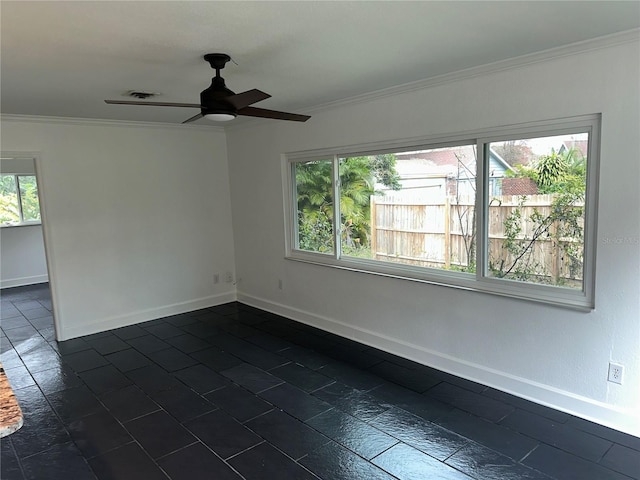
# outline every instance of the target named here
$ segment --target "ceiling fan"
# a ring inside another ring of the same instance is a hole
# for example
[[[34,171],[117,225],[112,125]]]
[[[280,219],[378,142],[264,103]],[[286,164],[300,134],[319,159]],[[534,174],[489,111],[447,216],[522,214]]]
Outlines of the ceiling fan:
[[[253,107],[253,104],[271,97],[271,95],[256,89],[237,94],[226,87],[225,82],[219,73],[230,59],[230,55],[219,53],[204,54],[204,60],[208,62],[216,72],[216,76],[212,80],[211,85],[200,94],[201,104],[161,102],[153,102],[118,100],[105,100],[106,104],[161,106],[188,108],[199,108],[201,112],[181,123],[188,123],[204,117],[216,121],[226,121],[233,120],[237,115],[303,122],[311,118],[310,116]]]

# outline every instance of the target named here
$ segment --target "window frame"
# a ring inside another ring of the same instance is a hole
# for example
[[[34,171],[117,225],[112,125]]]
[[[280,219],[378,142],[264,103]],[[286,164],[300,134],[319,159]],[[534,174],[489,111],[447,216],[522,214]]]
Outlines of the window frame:
[[[36,184],[39,208],[40,206],[40,195],[39,186],[37,182],[37,175],[34,173],[0,173],[0,176],[13,177],[15,182],[19,220],[17,223],[0,223],[0,228],[8,228],[30,226],[42,224],[42,215],[40,212],[40,219],[36,220],[25,220],[24,215],[22,196],[19,177],[34,177]]]
[[[363,273],[378,275],[537,302],[586,311],[595,309],[595,276],[601,113],[525,123],[451,135],[424,137],[287,153],[282,155],[285,225],[285,259],[321,265]],[[477,152],[476,181],[476,274],[342,256],[340,222],[335,220],[340,218],[339,158],[436,148],[455,147],[462,145],[475,145]],[[588,133],[587,170],[584,213],[583,279],[582,290],[538,284],[488,276],[488,243],[489,163],[486,153],[490,143],[568,134]],[[332,174],[334,221],[333,225],[334,251],[330,254],[302,250],[298,248],[297,192],[294,171],[297,163],[330,159],[333,163]]]

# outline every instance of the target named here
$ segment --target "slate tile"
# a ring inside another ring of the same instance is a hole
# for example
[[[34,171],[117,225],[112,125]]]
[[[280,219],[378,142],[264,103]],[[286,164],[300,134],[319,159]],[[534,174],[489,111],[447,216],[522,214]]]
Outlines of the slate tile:
[[[129,345],[135,348],[142,353],[146,355],[155,352],[168,348],[170,348],[170,345],[162,340],[150,334],[146,335],[128,339],[126,341]]]
[[[57,365],[62,365],[62,360],[55,350],[47,344],[42,346],[21,354],[22,361],[29,371],[33,373],[49,369]]]
[[[43,317],[51,316],[51,312],[44,307],[40,306],[41,307],[22,311],[22,315],[29,320],[31,320]]]
[[[191,357],[197,360],[213,370],[219,372],[243,364],[242,360],[234,356],[224,352],[215,346],[207,349],[191,353]]]
[[[3,440],[0,440],[0,478],[8,480],[24,480],[24,476],[16,454],[11,443],[10,439],[7,438]]]
[[[622,473],[636,479],[640,479],[640,453],[636,450],[620,445],[614,444],[610,450],[605,455],[600,462],[601,465],[612,470]]]
[[[173,388],[160,391],[152,394],[151,398],[162,407],[179,422],[184,422],[190,420],[206,413],[217,409],[217,406],[213,404],[187,387],[181,385]]]
[[[570,426],[579,430],[590,433],[594,435],[636,450],[640,452],[640,437],[630,435],[626,433],[601,425],[571,415],[569,419],[566,423]]]
[[[128,325],[130,326],[121,327],[110,331],[118,337],[123,340],[127,340],[143,336],[148,335],[148,332],[139,326],[137,325]]]
[[[172,375],[168,373],[163,369],[155,365],[152,365],[131,371],[126,373],[127,377],[129,378],[144,391],[149,394],[166,389],[181,385],[180,381]]]
[[[431,398],[400,386],[393,384],[386,383],[368,392],[372,395],[387,404],[392,405],[431,421],[435,421],[454,409],[453,405]]]
[[[552,477],[563,480],[628,480],[629,477],[613,471],[589,461],[580,458],[576,456],[545,444],[541,444],[521,463],[523,463]]]
[[[313,370],[316,370],[332,362],[331,358],[325,355],[297,346],[292,347],[278,352],[278,354],[296,363],[304,366]]]
[[[185,333],[181,331],[181,335],[168,338],[165,339],[166,342],[176,348],[185,353],[191,353],[210,348],[211,344],[205,340],[199,338],[193,335]]]
[[[261,438],[222,410],[216,410],[191,421],[185,423],[184,425],[205,444],[221,457],[225,459],[262,442]]]
[[[166,370],[171,372],[185,368],[197,364],[198,361],[177,349],[172,347],[165,349],[147,353],[146,355],[157,364]]]
[[[576,429],[568,425],[556,423],[546,418],[521,410],[517,410],[501,421],[501,424],[536,439],[588,460],[596,462],[612,447],[612,442]]]
[[[283,412],[276,410],[270,412],[248,421],[245,425],[253,431],[268,441],[273,445],[294,459],[298,459],[328,442],[329,438],[319,433],[305,424]]]
[[[391,408],[388,404],[365,392],[354,392],[333,401],[333,404],[336,408],[350,415],[366,422],[371,421],[378,416]]]
[[[228,379],[217,373],[204,365],[199,364],[178,371],[174,373],[175,377],[200,394],[204,394],[226,386],[230,383]]]
[[[102,412],[83,417],[70,423],[67,427],[76,445],[82,452],[84,456],[89,457],[101,454],[132,441],[132,438],[117,420],[113,416],[106,412]]]
[[[79,373],[79,377],[83,380],[92,391],[97,394],[102,394],[113,390],[117,390],[131,384],[131,380],[112,365],[105,365],[107,366],[100,367]]]
[[[109,365],[109,362],[101,355],[96,351],[92,349],[84,350],[64,356],[64,362],[70,366],[74,370],[79,373],[103,366]]]
[[[126,372],[151,365],[151,361],[145,356],[138,351],[132,348],[128,348],[105,356],[105,358],[119,370],[122,372]]]
[[[446,460],[447,464],[467,474],[473,478],[480,478],[484,480],[551,480],[551,478],[544,474],[531,468],[515,462],[507,457],[487,448],[471,442]]]
[[[29,320],[32,325],[42,334],[43,330],[51,328],[52,329],[54,325],[53,318],[51,315],[41,317]]]
[[[335,361],[333,361],[315,371],[360,390],[370,390],[382,384],[383,380],[378,376],[360,369],[355,368],[343,363]]]
[[[328,437],[367,459],[370,459],[399,442],[397,439],[349,415],[334,409],[323,413],[311,419],[306,423]]]
[[[270,373],[292,384],[305,391],[310,392],[317,390],[333,383],[335,380],[315,371],[294,363],[289,363],[289,364],[270,370]]]
[[[52,393],[46,396],[51,405],[56,412],[65,423],[69,423],[74,420],[89,415],[103,412],[104,408],[94,393],[85,386],[83,385],[77,387]]]
[[[313,392],[312,393],[313,396],[318,398],[333,405],[336,401],[343,397],[350,395],[350,394],[361,393],[362,391],[354,388],[350,386],[344,384],[340,382],[335,382],[331,384],[324,387]]]
[[[157,337],[164,340],[184,334],[184,331],[177,327],[173,325],[166,323],[161,323],[163,324],[153,325],[148,327],[144,327],[145,330]]]
[[[181,326],[199,322],[195,315],[195,312],[186,312],[188,313],[175,315],[169,317],[165,317],[163,320],[168,323],[177,327],[181,327]]]
[[[95,457],[89,460],[89,464],[100,480],[123,480],[127,479],[162,480],[167,480],[167,476],[162,471],[142,449],[138,444],[132,442],[103,454]]]
[[[246,341],[256,345],[268,351],[273,352],[279,352],[285,349],[289,348],[294,345],[276,336],[271,335],[266,333],[257,333],[255,334],[244,338]]]
[[[80,451],[73,442],[68,443],[55,445],[49,449],[37,454],[22,460],[22,463],[26,479],[31,480],[39,480],[43,479],[54,480],[72,479],[75,480],[98,480]]]
[[[226,387],[213,391],[205,396],[206,399],[224,410],[240,422],[244,422],[273,409],[273,406],[255,395],[242,388],[232,384]]]
[[[280,409],[302,421],[305,421],[323,412],[333,408],[330,404],[323,401],[291,385],[285,383],[261,392],[259,396],[263,398]]]
[[[91,347],[84,339],[80,338],[77,338],[69,340],[56,342],[58,352],[64,357],[68,355],[82,351],[91,349]]]
[[[230,459],[229,463],[241,473],[245,479],[250,480],[276,479],[277,478],[291,480],[318,480],[318,478],[300,465],[289,458],[267,443],[262,443]]]
[[[517,431],[508,428],[504,426],[495,424],[458,409],[455,409],[434,422],[449,430],[457,433],[507,456],[516,461],[520,460],[530,452],[538,445],[538,441],[523,435]]]
[[[374,419],[370,424],[378,429],[411,446],[440,460],[445,459],[468,443],[467,439],[455,433],[426,421],[422,418],[394,407]]]
[[[571,415],[527,400],[492,388],[487,388],[482,394],[499,401],[512,405],[517,408],[523,410],[536,414],[549,419],[557,423],[566,423],[571,417]]]
[[[245,363],[221,372],[221,374],[236,383],[255,393],[257,393],[280,384],[284,382],[280,379],[260,369]]]
[[[397,478],[392,476],[349,450],[333,442],[331,442],[315,450],[300,460],[299,462],[322,479],[341,480],[353,480],[357,479],[376,480],[397,480]]]
[[[14,328],[23,327],[27,327],[32,326],[30,322],[23,316],[19,312],[18,315],[14,317],[7,318],[3,318],[0,322],[0,327],[6,331]]]
[[[128,386],[99,396],[100,400],[113,416],[121,422],[126,422],[161,409],[158,405],[138,387],[134,385]]]
[[[168,473],[172,480],[242,480],[240,476],[201,443],[196,443],[168,455],[158,460],[159,465]]]
[[[443,382],[428,390],[424,395],[442,402],[450,404],[458,408],[469,412],[493,422],[497,422],[515,410],[515,407],[454,385]]]
[[[185,332],[202,339],[206,339],[221,332],[220,328],[214,325],[209,325],[198,320],[196,323],[190,323],[185,325],[181,325],[179,328]]]
[[[118,337],[115,335],[112,334],[96,338],[86,338],[87,343],[100,354],[105,355],[130,348],[130,346]]]
[[[55,364],[53,368],[33,373],[32,375],[35,380],[45,395],[48,395],[52,393],[84,385],[82,381],[71,368],[63,364]]]
[[[471,477],[441,462],[426,454],[421,451],[404,444],[397,444],[378,456],[371,462],[386,471],[401,479],[431,479],[454,480],[473,480]]]
[[[197,439],[165,411],[160,410],[127,422],[124,424],[129,432],[140,444],[152,458],[158,458],[168,454],[195,442]]]

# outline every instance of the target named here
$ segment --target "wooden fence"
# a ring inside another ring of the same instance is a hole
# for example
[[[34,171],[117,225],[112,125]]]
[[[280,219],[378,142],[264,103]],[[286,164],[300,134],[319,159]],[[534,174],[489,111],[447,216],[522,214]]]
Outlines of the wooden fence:
[[[371,250],[373,259],[429,267],[458,270],[466,270],[469,265],[469,254],[475,257],[475,206],[472,198],[456,199],[448,196],[444,201],[421,201],[405,200],[391,196],[371,196]],[[534,265],[532,273],[543,283],[578,282],[582,280],[582,267],[578,268],[564,252],[567,245],[571,243],[579,246],[579,258],[583,258],[581,241],[565,237],[558,242],[546,237],[537,240],[530,251],[529,264]],[[488,215],[489,231],[489,260],[491,265],[510,265],[516,260],[503,246],[505,238],[505,221],[519,205],[521,196],[494,196],[489,207]],[[553,195],[532,195],[526,197],[526,203],[521,209],[521,239],[532,237],[536,225],[526,220],[536,211],[545,217],[551,213]]]

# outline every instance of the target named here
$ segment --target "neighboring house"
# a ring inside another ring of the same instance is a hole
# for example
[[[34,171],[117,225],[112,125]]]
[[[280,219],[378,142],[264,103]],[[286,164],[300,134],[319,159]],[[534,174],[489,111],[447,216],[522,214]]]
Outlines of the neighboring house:
[[[572,140],[570,141],[564,141],[558,150],[558,153],[561,154],[568,150],[573,149],[577,150],[581,155],[585,159],[588,155],[588,140]]]
[[[396,154],[396,169],[400,177],[400,182],[402,186],[402,193],[393,193],[394,197],[400,195],[404,197],[431,199],[443,198],[445,196],[475,196],[476,160],[476,149],[474,145],[465,145],[457,147],[408,152]],[[511,170],[511,166],[500,156],[494,150],[490,150],[490,194],[501,195],[501,184],[507,170]],[[388,190],[382,187],[378,190]]]

